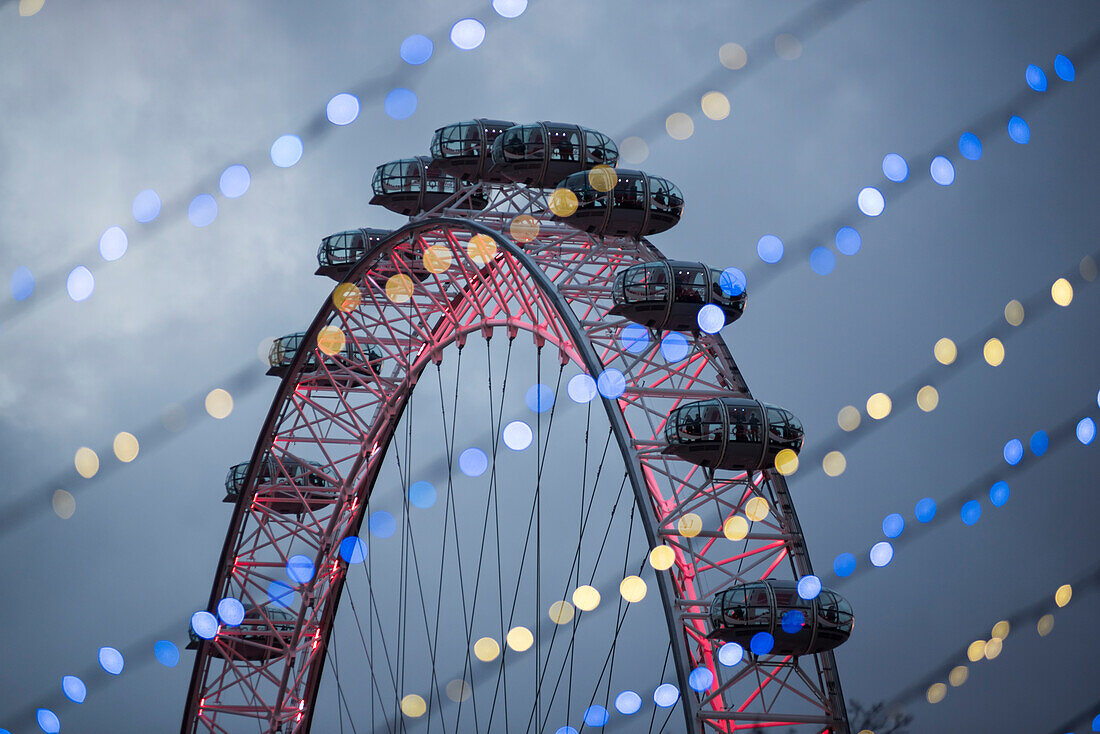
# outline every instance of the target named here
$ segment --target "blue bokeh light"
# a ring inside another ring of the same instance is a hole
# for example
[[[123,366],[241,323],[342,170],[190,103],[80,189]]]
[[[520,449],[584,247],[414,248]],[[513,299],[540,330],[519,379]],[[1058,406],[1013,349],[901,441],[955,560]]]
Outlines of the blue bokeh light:
[[[1013,141],[1019,144],[1027,144],[1030,139],[1030,130],[1028,124],[1020,116],[1012,116],[1007,124],[1007,128],[1009,136]]]
[[[922,523],[927,523],[934,519],[937,511],[937,506],[934,500],[929,497],[925,497],[917,502],[915,506],[915,515],[917,520]]]
[[[712,334],[718,333],[725,325],[725,314],[720,307],[714,304],[705,304],[699,311],[697,315],[697,324],[703,333]]]
[[[286,573],[288,578],[298,584],[305,584],[314,578],[315,568],[313,561],[307,556],[299,554],[290,557],[286,564]]]
[[[965,132],[959,137],[958,147],[960,154],[964,158],[971,161],[976,161],[981,159],[982,155],[982,144],[980,138],[972,132]]]
[[[94,277],[88,268],[84,266],[78,266],[69,273],[66,283],[66,287],[69,297],[75,302],[80,302],[85,300],[91,296],[94,290],[95,284]]]
[[[954,182],[955,176],[954,166],[949,159],[942,155],[934,157],[930,165],[930,174],[933,181],[942,186],[949,186]]]
[[[817,246],[811,252],[809,258],[810,267],[816,273],[820,275],[828,275],[835,269],[836,261],[836,255],[829,249],[822,246]]]
[[[452,27],[450,33],[450,39],[453,45],[462,50],[471,50],[477,48],[484,40],[486,33],[485,26],[475,18],[466,18],[456,22]]]
[[[1033,64],[1029,64],[1025,71],[1025,80],[1028,86],[1032,89],[1039,92],[1046,92],[1048,84],[1046,75],[1042,68]]]
[[[121,652],[115,648],[107,646],[103,646],[98,651],[98,661],[103,670],[112,675],[120,675],[124,668],[124,658]]]
[[[743,660],[744,654],[744,648],[739,644],[735,642],[728,642],[720,647],[718,651],[718,658],[720,663],[728,668],[738,664]]]
[[[780,238],[774,235],[768,234],[763,236],[758,240],[757,249],[758,255],[761,260],[766,263],[773,264],[779,262],[782,258],[784,254],[784,245]]]
[[[903,516],[898,513],[891,513],[884,518],[882,524],[882,530],[884,535],[888,538],[896,538],[901,535],[904,530],[905,522]]]
[[[437,499],[437,491],[433,485],[427,481],[421,480],[411,484],[408,491],[410,503],[419,508],[424,509],[432,507],[435,503]],[[506,430],[505,442],[508,443],[507,430]]]
[[[666,362],[673,363],[679,362],[686,358],[690,352],[690,346],[685,336],[679,332],[672,331],[665,334],[661,341],[660,350],[662,356]]]
[[[1096,425],[1094,420],[1090,417],[1085,417],[1077,423],[1075,432],[1077,439],[1081,444],[1086,445],[1090,444],[1095,439],[1096,433]]]
[[[18,266],[12,274],[10,281],[10,288],[13,298],[17,301],[21,301],[25,300],[31,296],[35,287],[35,280],[31,271],[26,266]]]
[[[656,687],[653,695],[654,703],[659,707],[664,708],[668,708],[676,704],[679,699],[679,690],[675,685],[668,683],[664,683]]]
[[[909,168],[907,162],[901,155],[894,153],[889,153],[884,158],[882,164],[882,170],[885,177],[889,180],[895,182],[901,182],[905,181],[909,173]]]
[[[846,577],[851,575],[854,571],[856,567],[856,560],[854,555],[850,553],[841,553],[834,558],[833,569],[835,574],[840,577]]]
[[[567,391],[571,399],[577,403],[587,403],[594,399],[597,394],[597,387],[596,382],[590,375],[582,373],[574,376],[569,381],[567,385]]]
[[[517,420],[507,424],[502,431],[502,439],[507,447],[515,451],[522,451],[529,447],[532,442],[533,437],[533,433],[530,427],[526,422]]]
[[[767,632],[758,632],[751,638],[749,647],[753,654],[758,656],[770,653],[774,648],[774,639],[773,635]]]
[[[175,667],[178,665],[180,658],[179,648],[172,642],[168,640],[159,640],[153,645],[155,659],[161,664],[167,667]]]
[[[1048,435],[1045,431],[1039,430],[1032,434],[1029,441],[1029,447],[1033,454],[1038,457],[1044,455],[1049,448],[1050,440]]]
[[[1064,81],[1071,82],[1075,80],[1075,68],[1072,62],[1065,56],[1060,54],[1055,57],[1054,65],[1054,69],[1057,76]]]
[[[191,201],[188,208],[188,218],[192,225],[200,228],[210,225],[217,218],[218,208],[216,200],[210,194],[200,194]]]
[[[132,214],[134,219],[140,223],[147,223],[156,219],[161,211],[162,204],[159,195],[153,189],[146,189],[139,192],[132,201]]]
[[[386,95],[384,102],[384,108],[387,115],[392,118],[398,120],[403,120],[412,116],[415,112],[417,108],[418,102],[416,94],[411,90],[407,88],[400,87],[392,90]]]
[[[550,410],[555,404],[555,395],[553,389],[546,385],[541,383],[537,383],[528,388],[525,394],[525,403],[530,410],[537,413],[544,413]]]
[[[849,256],[857,254],[861,248],[862,242],[861,236],[857,230],[849,226],[840,227],[835,236],[835,245],[838,251],[843,254]]]
[[[107,261],[114,261],[120,259],[126,252],[128,248],[128,240],[127,236],[122,228],[118,226],[111,226],[104,231],[99,241],[99,250],[102,258]]]
[[[723,270],[719,278],[719,286],[723,293],[728,296],[737,296],[745,292],[747,285],[747,278],[745,274],[741,269],[734,267],[730,267]]]
[[[267,588],[267,594],[270,601],[277,606],[285,608],[289,608],[294,603],[295,597],[295,592],[292,587],[280,581],[272,581]]]
[[[303,142],[297,135],[287,134],[276,139],[270,149],[270,157],[274,165],[283,168],[292,167],[300,161],[304,151]]]
[[[217,634],[220,626],[216,617],[209,612],[204,610],[195,612],[191,617],[190,624],[192,629],[196,635],[203,639],[209,640],[214,638]]]
[[[368,546],[360,537],[354,536],[348,536],[341,541],[339,548],[340,557],[346,562],[350,564],[362,563],[366,559],[368,551]]]
[[[820,578],[812,574],[807,574],[799,579],[796,587],[799,597],[805,600],[811,600],[815,598],[820,594],[822,586]]]
[[[217,614],[222,623],[229,627],[237,627],[243,622],[245,615],[245,608],[243,604],[239,599],[232,597],[225,597],[218,602],[217,609]]]
[[[402,60],[411,65],[420,65],[426,63],[432,56],[434,49],[434,44],[430,38],[422,34],[414,34],[405,38],[401,43],[399,53]]]
[[[610,718],[608,710],[600,704],[595,704],[588,707],[584,712],[583,719],[586,726],[593,727],[602,727],[606,725]]]
[[[1091,727],[1093,732],[1100,732],[1100,713],[1091,721]]]
[[[51,709],[39,708],[36,712],[36,719],[39,726],[45,734],[58,734],[60,731],[60,722],[58,717]]]
[[[883,213],[885,204],[882,193],[877,189],[873,187],[866,187],[861,190],[857,196],[857,205],[861,212],[867,216],[876,217]]]
[[[711,670],[703,666],[698,666],[689,673],[688,680],[688,684],[691,689],[697,692],[703,692],[710,688],[714,681],[714,676]]]
[[[883,567],[889,564],[893,557],[894,553],[893,547],[888,541],[882,541],[873,545],[869,553],[869,557],[872,564],[876,567]]]
[[[368,521],[369,532],[376,537],[381,538],[387,538],[392,536],[396,532],[397,526],[395,517],[390,513],[386,511],[377,511],[372,513]]]
[[[614,702],[616,710],[625,715],[631,715],[637,713],[640,709],[642,705],[642,700],[640,695],[634,691],[630,690],[626,690],[617,695]]]
[[[86,685],[79,677],[71,675],[65,675],[62,680],[62,691],[67,698],[75,703],[81,704],[85,701],[87,693]]]
[[[1003,459],[1010,465],[1016,465],[1022,460],[1024,451],[1022,442],[1018,439],[1013,438],[1004,444],[1003,453]]]
[[[980,503],[976,500],[970,500],[963,505],[960,511],[960,515],[962,522],[966,525],[971,526],[975,524],[980,518],[982,511]]]
[[[614,368],[608,368],[601,373],[597,379],[597,389],[602,396],[608,399],[615,399],[621,396],[625,392],[626,382],[625,377],[622,372]]]
[[[488,458],[484,451],[476,447],[472,447],[465,450],[460,454],[459,461],[459,467],[463,474],[469,477],[478,477],[485,473],[488,467]]]
[[[493,0],[492,5],[495,11],[504,18],[515,18],[522,14],[526,9],[528,4],[528,0]]]
[[[805,624],[805,616],[803,612],[799,610],[788,610],[781,617],[781,629],[788,634],[795,634],[801,630]]]
[[[1010,488],[1006,481],[1001,480],[994,483],[991,487],[989,493],[991,504],[996,507],[1002,507],[1008,501],[1010,494]]]
[[[251,176],[247,167],[240,164],[233,164],[224,169],[219,179],[219,189],[224,196],[231,199],[243,196],[249,189],[251,182]]]
[[[578,730],[571,726],[566,726],[559,727],[554,734],[579,734]]]
[[[355,95],[348,93],[339,93],[331,98],[326,106],[326,117],[333,125],[344,126],[355,121],[360,114],[360,101]]]
[[[634,354],[639,354],[645,351],[649,345],[650,341],[649,331],[645,327],[638,324],[630,324],[622,328],[620,335],[620,343],[627,352]]]

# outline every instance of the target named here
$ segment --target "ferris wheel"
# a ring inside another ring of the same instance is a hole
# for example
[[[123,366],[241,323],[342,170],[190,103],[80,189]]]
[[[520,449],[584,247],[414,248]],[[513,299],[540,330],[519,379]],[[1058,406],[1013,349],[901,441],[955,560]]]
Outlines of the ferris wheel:
[[[281,383],[249,461],[229,469],[225,500],[234,506],[207,609],[191,621],[196,658],[181,732],[383,732],[580,732],[585,730],[728,732],[750,729],[847,734],[848,726],[833,650],[850,636],[854,616],[846,601],[816,578],[784,477],[795,468],[804,433],[794,413],[754,398],[718,331],[742,315],[747,296],[741,271],[667,259],[645,238],[675,226],[685,203],[678,187],[659,176],[617,168],[618,150],[609,137],[578,125],[478,119],[439,128],[428,155],[385,163],[374,172],[372,202],[411,218],[400,230],[347,230],[322,239],[316,272],[338,282],[307,330],[275,340],[268,361]]]

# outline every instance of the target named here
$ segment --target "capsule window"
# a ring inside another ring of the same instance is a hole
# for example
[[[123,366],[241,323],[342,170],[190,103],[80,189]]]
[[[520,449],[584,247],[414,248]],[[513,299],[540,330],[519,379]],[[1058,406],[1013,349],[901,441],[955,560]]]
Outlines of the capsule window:
[[[700,268],[677,268],[674,272],[674,278],[676,285],[676,301],[683,303],[705,303],[707,296],[707,280],[705,272]]]
[[[761,443],[761,415],[759,409],[754,407],[728,407],[729,425],[729,440],[736,442]]]
[[[722,414],[721,406],[718,402],[704,404],[700,407],[701,439],[705,441],[721,441],[725,427]]]
[[[631,176],[621,178],[613,191],[616,208],[642,210],[646,208],[647,200],[644,180],[640,177]]]
[[[551,160],[558,161],[579,161],[580,154],[579,136],[577,130],[553,129],[549,132]]]
[[[530,126],[523,129],[523,146],[524,144],[523,157],[530,159],[538,159],[544,157],[544,145],[543,134],[541,126]]]

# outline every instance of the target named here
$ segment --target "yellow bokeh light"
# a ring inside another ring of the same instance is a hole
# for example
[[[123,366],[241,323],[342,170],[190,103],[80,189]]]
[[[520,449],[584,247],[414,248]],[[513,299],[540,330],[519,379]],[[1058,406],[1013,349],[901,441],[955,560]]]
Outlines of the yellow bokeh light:
[[[670,137],[676,140],[685,140],[691,137],[694,132],[694,123],[690,116],[682,112],[675,112],[667,117],[665,123],[666,131]]]
[[[414,290],[414,284],[412,278],[407,275],[399,273],[390,277],[386,283],[385,289],[387,297],[390,301],[396,304],[400,304],[408,302],[411,298]]]
[[[100,464],[98,456],[95,451],[87,447],[80,447],[76,452],[74,458],[74,464],[77,471],[83,478],[89,479],[96,475],[99,469]]]
[[[1001,639],[994,637],[985,644],[984,649],[984,654],[986,659],[991,660],[995,659],[1002,652],[1003,643]]]
[[[1006,304],[1004,311],[1004,317],[1007,323],[1012,326],[1019,326],[1023,322],[1025,315],[1024,307],[1020,301],[1013,299]]]
[[[51,500],[51,506],[56,515],[62,519],[68,519],[75,513],[76,505],[75,499],[71,493],[62,489],[58,489],[53,494]]]
[[[798,454],[791,449],[785,448],[778,452],[775,459],[775,467],[778,472],[786,477],[792,475],[797,471],[799,464]]]
[[[727,97],[723,93],[716,91],[711,91],[703,95],[701,99],[701,108],[705,116],[712,120],[722,120],[728,117],[730,113],[730,103]]]
[[[487,235],[478,233],[472,236],[467,245],[467,256],[479,267],[483,267],[495,258],[497,251],[497,246],[493,238]]]
[[[924,412],[931,412],[938,406],[939,398],[939,394],[935,387],[930,385],[926,385],[918,390],[916,398],[918,407]]]
[[[686,513],[677,521],[677,530],[681,536],[690,538],[698,535],[702,529],[702,519],[698,514],[692,513]]]
[[[647,591],[647,586],[645,581],[637,575],[632,575],[624,578],[620,584],[619,591],[624,600],[630,603],[636,603],[641,601],[645,598]]]
[[[601,192],[608,192],[614,189],[618,182],[618,174],[616,170],[609,165],[599,164],[590,169],[588,173],[588,181],[590,186],[594,189]]]
[[[400,704],[401,710],[404,715],[413,718],[417,718],[425,714],[427,709],[425,700],[420,696],[416,694],[410,694],[403,697]]]
[[[1059,306],[1066,307],[1070,305],[1073,299],[1073,289],[1069,281],[1064,278],[1060,278],[1054,282],[1051,288],[1051,296],[1053,301]]]
[[[20,16],[25,17],[33,16],[41,10],[44,5],[45,0],[20,0],[19,5],[19,12]]]
[[[557,601],[550,605],[548,612],[551,620],[556,624],[568,624],[574,617],[575,612],[573,605],[566,601]]]
[[[767,519],[770,509],[767,500],[762,497],[754,496],[745,503],[744,512],[747,518],[752,521],[757,522]]]
[[[945,684],[938,682],[928,688],[926,695],[927,701],[931,704],[935,704],[941,702],[944,698],[946,696],[947,688]]]
[[[361,303],[362,298],[361,293],[358,287],[351,283],[340,283],[334,290],[331,297],[334,305],[337,309],[345,313],[350,312],[358,308]]]
[[[936,360],[944,365],[950,365],[957,359],[957,348],[955,344],[951,339],[945,337],[938,340],[934,346],[933,352]]]
[[[517,242],[528,243],[536,239],[539,233],[540,227],[539,221],[531,215],[527,214],[521,214],[512,219],[509,228],[510,235],[513,240]]]
[[[509,631],[506,637],[508,647],[517,652],[523,652],[529,649],[533,645],[534,639],[531,631],[525,627],[521,626],[516,626]]]
[[[861,424],[861,413],[855,406],[849,405],[842,408],[837,415],[837,422],[839,427],[846,432],[854,431]]]
[[[598,591],[593,587],[589,585],[582,585],[575,590],[572,596],[572,601],[576,608],[586,611],[592,611],[599,605],[601,596]]]
[[[954,687],[962,686],[968,678],[969,671],[966,665],[958,665],[951,670],[948,676],[948,682]]]
[[[723,528],[723,533],[727,539],[735,541],[742,540],[748,535],[749,529],[749,523],[744,517],[738,516],[734,516],[725,521]]]
[[[448,697],[452,702],[459,703],[468,700],[472,694],[472,688],[464,679],[454,679],[447,683],[445,690]]]
[[[578,207],[578,199],[575,193],[571,190],[567,188],[558,188],[551,193],[548,202],[548,207],[553,214],[560,217],[568,217],[575,213]]]
[[[722,65],[731,70],[737,70],[743,68],[747,63],[747,53],[743,46],[734,42],[730,42],[722,45],[719,49],[719,60]]]
[[[1071,600],[1073,591],[1071,585],[1065,584],[1058,588],[1055,594],[1055,602],[1058,607],[1065,607]]]
[[[124,463],[128,463],[134,460],[137,456],[139,452],[139,443],[135,436],[128,432],[120,432],[115,437],[113,443],[113,450],[116,457],[120,461]]]
[[[1004,359],[1005,353],[1003,344],[998,338],[991,338],[985,342],[983,349],[983,357],[988,364],[995,367],[1001,365]]]
[[[1083,279],[1088,282],[1092,282],[1096,279],[1098,272],[1097,261],[1090,255],[1084,257],[1080,262],[1079,267],[1079,271]]]
[[[636,136],[631,136],[624,139],[619,146],[620,152],[620,160],[627,163],[634,164],[638,164],[644,162],[648,157],[649,153],[649,149],[645,140]]]
[[[675,553],[673,549],[666,545],[661,545],[652,549],[649,555],[649,564],[656,570],[660,571],[669,570],[675,561]]]
[[[1037,621],[1037,631],[1039,635],[1045,637],[1053,630],[1054,622],[1054,617],[1050,614],[1045,614]]]
[[[435,274],[439,274],[447,271],[451,266],[453,262],[452,254],[450,248],[444,245],[432,245],[425,250],[422,256],[422,260],[426,270]]]
[[[1006,620],[1002,620],[994,625],[991,632],[991,637],[999,638],[1003,640],[1008,636],[1010,629],[1010,623]]]
[[[977,662],[984,658],[986,640],[976,640],[968,646],[967,653],[967,658],[972,662]]]
[[[338,354],[343,350],[346,344],[346,335],[339,327],[332,325],[325,325],[319,332],[317,338],[317,345],[319,350],[324,354],[331,356]]]
[[[500,653],[500,645],[494,638],[488,637],[482,637],[475,642],[474,647],[474,654],[477,659],[483,662],[489,662],[495,659]]]
[[[875,420],[881,420],[888,416],[892,409],[892,402],[888,395],[879,391],[869,397],[866,404],[866,410],[868,415]]]
[[[204,405],[207,412],[211,417],[221,420],[229,416],[233,409],[233,399],[229,392],[221,388],[216,388],[208,393],[204,401]]]
[[[822,461],[822,467],[825,473],[831,477],[836,477],[842,474],[846,469],[846,457],[839,451],[834,450],[827,453]]]

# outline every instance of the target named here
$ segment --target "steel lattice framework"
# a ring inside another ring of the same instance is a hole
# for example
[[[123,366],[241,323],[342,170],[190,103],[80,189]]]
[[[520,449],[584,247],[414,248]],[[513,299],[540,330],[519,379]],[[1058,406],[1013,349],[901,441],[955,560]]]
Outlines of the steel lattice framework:
[[[236,504],[214,580],[209,609],[227,595],[262,608],[268,587],[293,553],[313,557],[317,573],[295,598],[292,632],[264,616],[270,630],[261,636],[271,651],[267,660],[245,660],[234,651],[232,628],[199,645],[181,732],[229,732],[243,720],[270,732],[308,732],[329,640],[348,565],[337,554],[341,539],[358,533],[388,444],[425,366],[442,359],[442,348],[476,334],[531,332],[537,345],[556,346],[562,363],[574,362],[594,377],[611,368],[621,371],[626,387],[618,399],[602,399],[625,463],[650,546],[665,543],[676,549],[672,569],[657,574],[688,730],[725,732],[783,727],[816,732],[849,732],[833,652],[794,658],[782,655],[749,656],[748,664],[730,669],[718,664],[716,644],[707,639],[706,607],[714,593],[733,584],[767,578],[796,579],[813,571],[785,478],[773,471],[718,475],[662,452],[664,420],[679,403],[715,396],[752,396],[722,338],[706,334],[688,335],[690,356],[674,365],[663,361],[656,342],[638,355],[624,350],[617,335],[627,321],[609,315],[613,278],[621,268],[665,257],[647,240],[593,237],[550,215],[546,191],[519,186],[477,184],[415,218],[371,251],[346,276],[362,295],[359,307],[344,313],[327,299],[306,334],[304,344],[315,345],[322,328],[336,326],[365,355],[371,345],[384,356],[378,363],[301,348],[280,386],[254,450],[244,490]],[[274,512],[267,498],[273,485],[301,494],[291,477],[304,460],[318,463],[315,473],[337,488],[323,504],[301,497],[306,511],[297,515]],[[754,497],[764,497],[773,513],[736,542],[725,537],[722,524]],[[429,247],[446,247],[454,264],[419,281],[412,269]],[[540,224],[536,238],[521,243],[508,238],[509,224],[520,214],[532,215]],[[490,237],[497,247],[493,259],[482,265],[467,256],[467,242],[475,233]],[[692,695],[687,674],[701,665],[711,670],[718,684],[704,694]],[[406,273],[416,285],[410,294],[387,297],[386,282],[395,273]],[[702,530],[688,538],[678,525],[689,512],[703,518]],[[489,207],[471,212],[461,203],[475,194],[489,197]],[[266,455],[273,459],[280,476],[260,478],[259,466]],[[304,370],[308,358],[318,359],[319,369]]]

